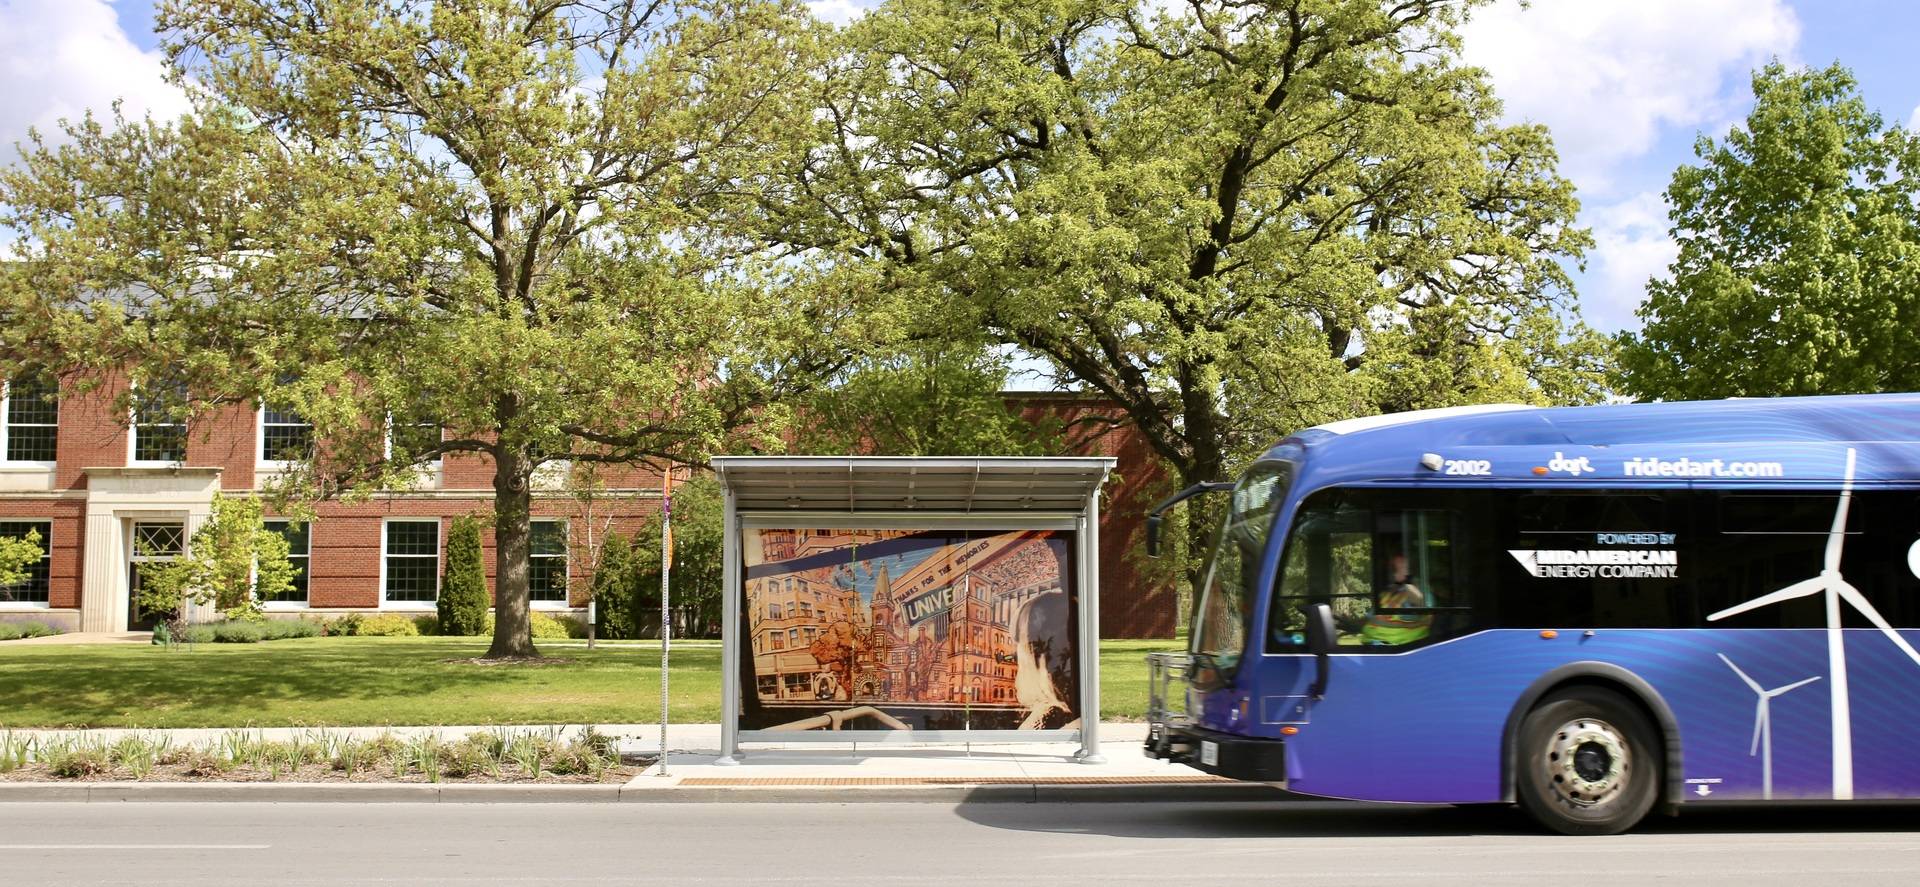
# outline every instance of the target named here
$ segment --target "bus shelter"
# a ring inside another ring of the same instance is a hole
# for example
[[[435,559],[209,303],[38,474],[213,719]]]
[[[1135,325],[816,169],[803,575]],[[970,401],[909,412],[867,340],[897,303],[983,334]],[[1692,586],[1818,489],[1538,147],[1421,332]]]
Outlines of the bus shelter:
[[[712,464],[725,496],[722,764],[737,763],[743,742],[919,743],[1072,742],[1082,762],[1099,763],[1098,554],[1099,492],[1115,461],[1111,458],[917,457],[754,457],[717,457]]]

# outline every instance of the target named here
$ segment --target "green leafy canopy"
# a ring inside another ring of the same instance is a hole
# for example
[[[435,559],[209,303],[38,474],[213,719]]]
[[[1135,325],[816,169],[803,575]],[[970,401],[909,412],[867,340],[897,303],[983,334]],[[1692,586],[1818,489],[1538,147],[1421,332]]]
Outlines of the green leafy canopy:
[[[820,146],[792,158],[783,173],[792,199],[765,215],[772,236],[798,250],[823,252],[917,294],[917,308],[1049,360],[1062,381],[1112,397],[1182,479],[1214,479],[1299,426],[1355,414],[1483,401],[1580,402],[1598,399],[1607,343],[1577,323],[1563,262],[1579,259],[1589,236],[1572,225],[1576,204],[1542,127],[1504,124],[1484,73],[1459,61],[1457,27],[1471,4],[1428,0],[1274,0],[1161,5],[1110,0],[963,3],[952,0],[893,0],[854,23],[821,86]]]
[[[23,258],[0,279],[4,362],[39,359],[95,386],[123,372],[140,382],[183,381],[193,396],[179,411],[263,399],[310,419],[322,450],[282,480],[281,494],[300,499],[406,486],[423,466],[451,453],[482,455],[494,464],[499,618],[491,656],[533,656],[527,612],[528,481],[541,466],[702,459],[718,450],[778,440],[789,400],[845,365],[866,289],[801,260],[766,261],[740,218],[766,186],[767,164],[810,125],[807,82],[825,51],[823,30],[792,0],[689,0],[672,4],[497,0],[434,3],[283,0],[165,0],[155,15],[167,56],[195,109],[177,123],[85,120],[68,125],[58,146],[34,136],[21,165],[0,171],[0,222],[20,236]]]
[[[1920,169],[1920,135],[1869,111],[1851,74],[1843,67],[1797,70],[1775,62],[1753,75],[1754,107],[1744,123],[1719,140],[1702,136],[1694,149],[1701,163],[1677,169],[1667,193],[1679,254],[1667,279],[1653,279],[1639,311],[1645,329],[1623,339],[1621,387],[1644,398],[1697,399],[1752,395],[1855,393],[1920,389]]]
[[[37,530],[30,530],[23,536],[12,536],[0,537],[0,587],[20,584],[28,580],[30,567],[42,559],[45,554],[42,545],[44,541]]]
[[[262,520],[263,502],[256,496],[216,494],[209,517],[194,530],[182,556],[168,560],[143,563],[137,601],[142,609],[180,619],[187,604],[213,605],[230,619],[255,619],[260,616],[262,602],[292,591],[299,569],[289,561],[289,546],[285,536],[266,528]]]

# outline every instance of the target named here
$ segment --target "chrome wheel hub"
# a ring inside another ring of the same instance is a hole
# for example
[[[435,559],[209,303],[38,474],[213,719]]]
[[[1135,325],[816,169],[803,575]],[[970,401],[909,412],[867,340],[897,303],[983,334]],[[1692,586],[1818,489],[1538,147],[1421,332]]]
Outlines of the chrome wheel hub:
[[[1550,736],[1543,762],[1550,785],[1562,800],[1578,806],[1593,806],[1606,803],[1618,796],[1627,783],[1632,763],[1626,739],[1615,727],[1599,719],[1584,718],[1566,722]]]

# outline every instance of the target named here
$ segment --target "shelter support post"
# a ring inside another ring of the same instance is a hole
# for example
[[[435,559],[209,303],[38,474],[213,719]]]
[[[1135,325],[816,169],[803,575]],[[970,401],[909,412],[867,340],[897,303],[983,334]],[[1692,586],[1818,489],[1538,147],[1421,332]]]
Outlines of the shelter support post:
[[[1100,712],[1100,646],[1099,593],[1101,587],[1099,573],[1099,484],[1088,495],[1080,520],[1082,529],[1078,534],[1080,590],[1082,687],[1081,698],[1081,747],[1077,754],[1079,761],[1086,764],[1103,764],[1108,761],[1101,752],[1099,736]]]
[[[740,532],[735,493],[729,486],[724,491],[723,545],[722,712],[722,734],[720,755],[715,765],[730,766],[739,764],[739,723],[741,703],[738,664],[741,640],[737,629],[741,620],[740,610],[744,589],[741,567]]]

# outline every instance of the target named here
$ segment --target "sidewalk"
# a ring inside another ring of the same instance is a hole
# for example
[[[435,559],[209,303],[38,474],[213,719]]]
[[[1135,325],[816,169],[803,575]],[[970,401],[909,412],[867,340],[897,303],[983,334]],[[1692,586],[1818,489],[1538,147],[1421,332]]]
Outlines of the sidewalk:
[[[9,645],[85,645],[110,644],[151,644],[152,632],[66,632],[64,633],[34,638],[22,638],[5,642]]]
[[[1208,796],[1224,799],[1223,790],[1253,788],[1272,793],[1267,786],[1246,786],[1143,755],[1145,723],[1101,724],[1103,763],[1083,763],[1073,757],[1079,746],[1068,743],[861,747],[833,744],[747,745],[735,765],[721,765],[716,750],[670,753],[663,769],[658,763],[626,784],[626,792],[638,795],[673,795],[686,800],[820,800],[838,802],[913,800],[985,801],[1137,800]]]
[[[1068,743],[908,746],[805,743],[748,745],[735,766],[718,764],[719,724],[669,725],[665,776],[658,762],[623,785],[400,784],[0,782],[0,801],[53,800],[76,801],[194,800],[409,802],[769,802],[796,803],[903,802],[1215,801],[1276,800],[1287,796],[1272,786],[1232,782],[1142,755],[1144,723],[1101,724],[1103,763],[1082,763],[1072,757],[1078,746]],[[367,738],[387,731],[401,738],[432,734],[453,738],[477,731],[576,733],[582,726],[332,728],[326,732]],[[168,734],[179,744],[215,743],[224,730],[22,730],[15,735],[88,737],[110,742],[127,733]],[[659,725],[595,725],[597,731],[620,738],[623,753],[658,754]],[[303,728],[272,728],[247,731],[271,739],[289,739]]]

